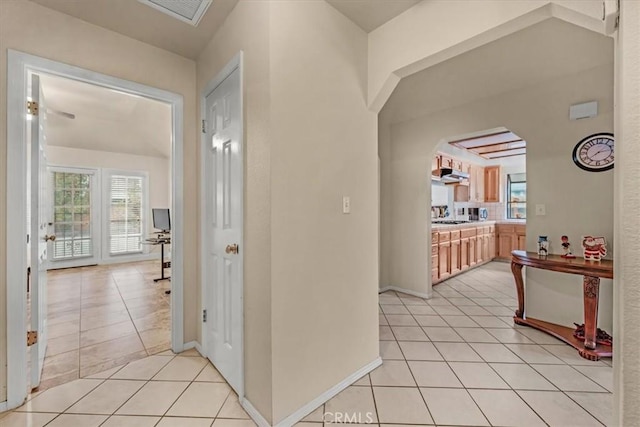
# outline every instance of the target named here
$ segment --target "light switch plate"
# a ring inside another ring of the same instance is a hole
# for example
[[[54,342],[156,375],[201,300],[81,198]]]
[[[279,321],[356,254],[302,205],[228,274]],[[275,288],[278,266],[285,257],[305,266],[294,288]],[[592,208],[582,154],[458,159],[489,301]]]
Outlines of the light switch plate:
[[[542,204],[536,204],[535,207],[535,214],[538,216],[542,216],[546,215],[546,205]]]
[[[350,197],[348,196],[343,196],[343,214],[349,214],[350,212]]]

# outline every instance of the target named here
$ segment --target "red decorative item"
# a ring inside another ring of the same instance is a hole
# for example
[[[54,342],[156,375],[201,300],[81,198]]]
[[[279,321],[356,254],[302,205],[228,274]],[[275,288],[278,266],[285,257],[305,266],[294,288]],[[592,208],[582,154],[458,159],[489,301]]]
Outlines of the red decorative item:
[[[596,261],[600,261],[602,257],[606,256],[607,251],[606,248],[606,242],[604,237],[584,236],[582,242],[584,258],[586,260]]]

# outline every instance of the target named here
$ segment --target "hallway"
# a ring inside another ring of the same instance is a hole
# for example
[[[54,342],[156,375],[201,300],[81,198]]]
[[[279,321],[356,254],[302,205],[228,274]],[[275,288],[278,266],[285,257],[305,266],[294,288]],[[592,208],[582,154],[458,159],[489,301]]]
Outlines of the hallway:
[[[374,425],[502,426],[610,426],[613,382],[610,358],[595,363],[581,358],[574,349],[547,335],[525,327],[513,327],[512,316],[515,305],[513,280],[508,263],[493,262],[437,285],[430,301],[394,292],[380,294],[380,350],[385,364],[315,410],[298,425],[305,427],[320,427],[348,419]],[[216,370],[193,349],[176,356],[169,351],[32,395],[29,402],[0,420],[0,427],[31,426],[75,426],[242,427],[254,425],[240,406],[237,397]]]

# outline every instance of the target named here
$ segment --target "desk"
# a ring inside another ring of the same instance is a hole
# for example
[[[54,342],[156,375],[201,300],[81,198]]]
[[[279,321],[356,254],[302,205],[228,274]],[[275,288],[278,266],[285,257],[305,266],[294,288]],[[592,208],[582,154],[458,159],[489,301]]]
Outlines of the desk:
[[[171,261],[165,261],[164,248],[165,244],[171,244],[171,237],[168,235],[163,235],[161,234],[156,237],[146,239],[146,244],[155,245],[161,245],[161,278],[152,279],[156,282],[164,280],[170,280],[170,276],[165,276],[165,268],[171,268]]]
[[[512,252],[511,270],[514,276],[518,298],[518,309],[515,314],[514,323],[532,327],[547,333],[573,346],[583,358],[596,361],[603,357],[612,357],[612,346],[596,343],[598,305],[600,278],[613,279],[613,260],[604,260],[597,262],[585,260],[581,257],[571,258],[566,258],[556,255],[540,256],[535,252],[528,252],[516,250]],[[573,336],[574,329],[532,318],[525,316],[525,304],[524,283],[522,275],[522,266],[572,274],[578,274],[583,276],[583,292],[585,337],[584,341]]]

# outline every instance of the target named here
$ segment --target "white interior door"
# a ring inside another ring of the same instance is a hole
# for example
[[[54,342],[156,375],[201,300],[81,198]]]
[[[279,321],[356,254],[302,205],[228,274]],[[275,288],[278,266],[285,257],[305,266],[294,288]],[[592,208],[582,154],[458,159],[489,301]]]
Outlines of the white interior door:
[[[31,330],[38,332],[38,342],[31,347],[31,386],[36,388],[39,384],[47,345],[47,243],[52,237],[49,233],[49,223],[51,219],[49,214],[50,204],[48,199],[47,170],[45,150],[46,144],[46,108],[38,76],[34,74],[31,78],[31,99],[38,104],[38,114],[32,116],[31,127],[31,166],[30,170],[31,194],[30,234],[31,302]]]
[[[206,97],[206,116],[207,120],[206,141],[206,242],[207,252],[205,261],[207,268],[205,283],[207,295],[207,320],[204,324],[207,356],[238,394],[242,395],[243,370],[242,336],[243,321],[242,284],[242,196],[242,164],[240,72],[238,67]]]

